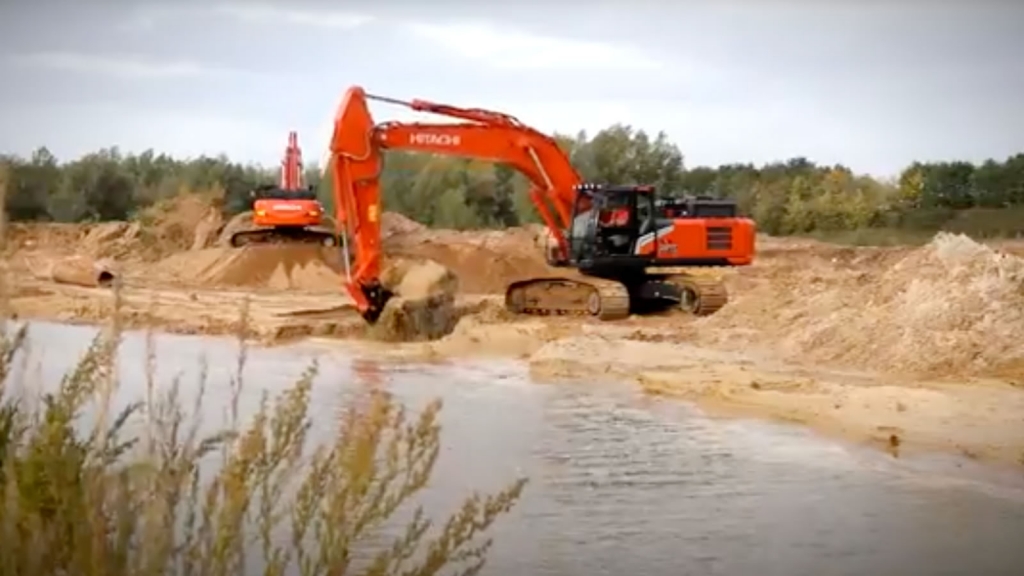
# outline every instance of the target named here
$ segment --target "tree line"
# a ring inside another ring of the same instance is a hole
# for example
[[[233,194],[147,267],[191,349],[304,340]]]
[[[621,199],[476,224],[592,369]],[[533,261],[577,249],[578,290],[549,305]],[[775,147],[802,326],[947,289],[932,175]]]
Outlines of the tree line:
[[[712,167],[686,167],[683,152],[662,133],[653,136],[619,123],[596,133],[555,136],[586,181],[655,184],[663,195],[700,195],[734,199],[742,212],[754,218],[763,232],[780,235],[898,228],[931,231],[965,224],[979,235],[1016,235],[1024,232],[1024,153],[978,165],[967,162],[914,162],[891,182],[856,173],[844,165],[820,165],[801,157],[763,165],[737,163]],[[112,147],[63,163],[42,147],[27,158],[8,155],[0,158],[8,169],[7,214],[12,220],[74,222],[130,219],[136,212],[184,190],[217,190],[223,197],[223,210],[228,215],[249,209],[249,190],[277,179],[276,169],[234,162],[223,156],[183,160],[150,151],[127,155]],[[504,227],[539,221],[527,196],[528,183],[508,166],[469,159],[394,152],[388,154],[382,178],[385,206],[430,226],[466,229]],[[318,166],[307,167],[307,182],[315,185],[324,203],[333,205],[330,179],[322,180]]]

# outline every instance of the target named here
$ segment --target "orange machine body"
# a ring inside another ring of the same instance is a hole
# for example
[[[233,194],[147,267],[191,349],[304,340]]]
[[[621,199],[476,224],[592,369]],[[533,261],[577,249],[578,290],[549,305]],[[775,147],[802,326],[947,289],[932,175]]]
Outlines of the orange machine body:
[[[320,202],[316,200],[288,198],[266,198],[256,200],[253,205],[253,222],[255,226],[278,227],[299,227],[320,226],[323,220],[324,211]]]
[[[635,280],[646,266],[743,266],[753,262],[755,223],[750,219],[734,216],[703,218],[693,214],[672,218],[657,206],[652,186],[618,186],[609,192],[583,193],[587,186],[555,140],[506,114],[487,110],[462,108],[419,100],[408,102],[367,94],[361,87],[351,87],[346,93],[336,113],[329,158],[333,178],[338,224],[353,244],[353,265],[345,285],[360,311],[372,323],[389,296],[379,282],[381,271],[381,175],[384,150],[393,149],[493,161],[514,168],[531,182],[530,197],[556,245],[550,257],[552,265],[573,267],[594,277]],[[590,198],[607,205],[612,195],[630,206],[611,215],[612,225],[601,215],[602,226],[619,226],[631,237],[629,253],[604,259],[578,256],[590,248],[575,241],[574,220],[588,213]],[[381,101],[460,120],[452,123],[374,122],[367,100]],[[630,227],[629,214],[638,214],[638,203],[643,203],[647,215],[644,226]]]
[[[256,226],[287,227],[319,226],[323,219],[323,206],[315,199],[315,193],[304,185],[302,153],[298,143],[296,131],[291,131],[288,136],[288,141],[281,164],[278,188],[273,189],[270,197],[256,199],[253,205],[254,216],[252,221]]]
[[[324,228],[324,210],[313,187],[304,185],[302,158],[296,135],[294,131],[289,133],[288,142],[281,165],[279,181],[275,184],[262,185],[250,193],[252,200],[252,226],[236,232],[231,236],[231,244],[236,247],[250,244],[287,243],[318,244],[331,247],[336,244],[334,231]]]
[[[691,219],[673,219],[654,233],[640,238],[635,249],[637,255],[652,256],[662,261],[681,258],[688,259],[707,259],[712,258],[726,260],[730,266],[743,266],[752,264],[755,247],[755,239],[756,231],[749,220],[739,218],[730,221],[715,222],[711,226],[701,220]]]

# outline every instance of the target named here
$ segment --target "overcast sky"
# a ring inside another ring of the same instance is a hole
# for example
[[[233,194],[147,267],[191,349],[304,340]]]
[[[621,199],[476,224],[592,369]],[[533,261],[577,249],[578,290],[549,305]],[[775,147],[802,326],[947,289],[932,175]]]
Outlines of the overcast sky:
[[[1010,4],[911,2],[892,8],[866,2],[752,2],[748,3],[624,0],[613,2],[528,1],[490,5],[487,1],[375,2],[386,8],[364,9],[361,2],[167,2],[8,2],[0,8],[0,74],[0,151],[24,154],[43,144],[63,159],[114,144],[129,152],[151,148],[182,156],[225,152],[234,159],[272,164],[278,160],[288,129],[297,129],[308,160],[319,159],[325,147],[331,118],[346,86],[357,83],[374,93],[505,111],[544,131],[593,131],[618,121],[652,132],[663,130],[682,148],[688,165],[770,161],[800,155],[825,163],[844,163],[859,171],[890,176],[912,160],[1003,158],[1024,148],[1024,12]],[[416,118],[400,108],[375,105],[378,120]]]

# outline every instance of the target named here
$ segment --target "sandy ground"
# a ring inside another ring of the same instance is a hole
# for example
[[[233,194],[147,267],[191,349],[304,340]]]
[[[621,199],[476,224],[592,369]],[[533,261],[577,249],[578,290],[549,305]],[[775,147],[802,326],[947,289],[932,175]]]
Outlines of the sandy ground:
[[[460,288],[448,334],[430,342],[382,343],[364,324],[342,292],[337,255],[312,248],[225,248],[224,237],[238,222],[225,223],[203,204],[187,200],[150,217],[148,225],[14,226],[8,237],[9,307],[17,316],[68,322],[96,323],[112,316],[115,299],[112,288],[80,286],[54,281],[61,264],[76,259],[100,262],[123,279],[118,295],[127,326],[197,334],[238,334],[241,304],[247,301],[249,334],[267,345],[311,336],[326,345],[357,347],[363,354],[401,361],[487,355],[523,358],[539,382],[610,378],[632,382],[649,393],[696,402],[713,413],[771,418],[805,424],[821,431],[902,454],[917,449],[952,451],[974,458],[1024,465],[1024,258],[1024,242],[985,246],[962,237],[940,236],[927,246],[916,248],[851,248],[793,239],[761,238],[755,266],[723,272],[732,295],[730,304],[712,317],[697,319],[674,313],[607,323],[566,319],[514,319],[502,310],[500,293],[509,279],[546,270],[541,257],[542,236],[538,228],[482,233],[431,231],[393,215],[385,215],[386,250],[391,257],[433,260],[453,272]]]

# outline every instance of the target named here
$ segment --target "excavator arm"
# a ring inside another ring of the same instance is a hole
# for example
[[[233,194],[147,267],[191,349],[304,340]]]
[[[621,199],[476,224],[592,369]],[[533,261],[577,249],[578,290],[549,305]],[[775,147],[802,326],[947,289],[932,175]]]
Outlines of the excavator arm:
[[[304,187],[302,170],[303,166],[301,149],[298,144],[297,134],[294,130],[288,133],[288,143],[281,164],[279,188],[283,190],[291,191],[298,190]]]
[[[524,175],[531,183],[530,196],[547,227],[554,237],[563,258],[569,253],[564,230],[569,228],[575,194],[574,187],[582,182],[568,158],[553,139],[521,123],[512,116],[485,110],[460,108],[418,100],[408,102],[370,95],[359,87],[352,87],[346,93],[335,117],[328,164],[333,176],[337,223],[342,229],[346,252],[350,238],[354,257],[347,271],[346,288],[363,317],[371,323],[377,320],[390,294],[380,283],[381,265],[381,192],[380,177],[383,166],[383,150],[394,149],[487,160],[508,165]],[[367,105],[372,99],[461,120],[453,123],[375,123]]]

